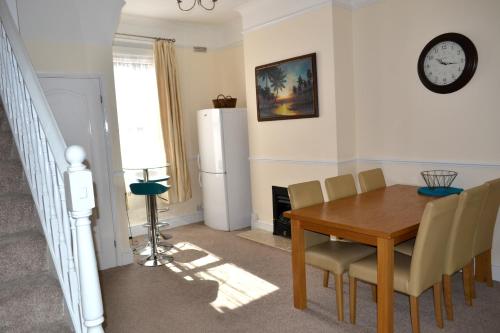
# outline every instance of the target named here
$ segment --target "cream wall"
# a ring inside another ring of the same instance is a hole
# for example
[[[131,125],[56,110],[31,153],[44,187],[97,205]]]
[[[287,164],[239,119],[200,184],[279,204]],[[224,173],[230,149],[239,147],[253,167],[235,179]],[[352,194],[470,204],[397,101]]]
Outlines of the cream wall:
[[[237,107],[246,107],[245,69],[244,68],[244,51],[242,42],[237,43],[226,47],[213,50],[215,66],[215,77],[218,82],[218,91],[226,95],[229,95],[237,99]]]
[[[358,125],[358,154],[364,158],[386,158],[458,161],[485,163],[500,163],[500,157],[498,125],[500,121],[500,114],[497,107],[500,103],[500,68],[497,64],[500,54],[500,43],[496,42],[500,28],[500,2],[495,0],[470,1],[466,0],[417,1],[413,0],[383,0],[354,12],[354,24],[356,100]],[[455,93],[442,95],[431,92],[421,84],[416,71],[416,66],[421,49],[434,37],[444,32],[457,32],[467,35],[476,45],[479,55],[479,64],[475,75],[469,84]]]
[[[454,185],[467,188],[500,176],[500,139],[498,106],[500,102],[500,66],[496,65],[500,57],[500,46],[498,42],[500,2],[495,0],[470,1],[466,0],[381,0],[353,12],[354,77],[357,138],[358,170],[379,166],[383,168],[389,183],[424,184],[418,172],[431,169],[452,169],[459,173]],[[427,90],[421,83],[417,74],[417,61],[422,48],[434,37],[445,32],[457,32],[466,35],[474,42],[479,54],[479,63],[475,76],[464,88],[452,94],[440,95]],[[500,281],[500,227],[496,227],[493,252],[495,276]]]
[[[272,206],[271,189],[272,185],[287,186],[292,183],[316,179],[320,180],[337,174],[338,149],[336,116],[336,82],[334,61],[335,55],[333,44],[334,37],[333,30],[334,23],[331,5],[326,5],[277,23],[246,32],[244,36],[245,68],[251,167],[252,201],[254,215],[253,226],[272,231]],[[255,67],[269,63],[314,52],[317,57],[318,92],[319,98],[319,118],[258,122],[256,111]]]
[[[339,166],[339,174],[350,173],[355,173],[356,169],[356,122],[355,111],[354,88],[354,66],[352,16],[352,10],[339,6],[333,6],[333,24],[335,72],[335,89],[337,121],[337,143]]]

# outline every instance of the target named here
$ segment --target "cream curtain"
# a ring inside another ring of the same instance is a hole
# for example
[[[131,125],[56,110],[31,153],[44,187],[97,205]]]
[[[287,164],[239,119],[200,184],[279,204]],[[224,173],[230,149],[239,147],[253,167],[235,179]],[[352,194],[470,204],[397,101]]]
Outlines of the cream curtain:
[[[171,179],[170,183],[172,187],[168,192],[169,198],[171,203],[182,202],[188,200],[192,197],[191,185],[184,141],[182,118],[180,102],[180,94],[177,75],[177,69],[174,43],[164,40],[157,40],[154,45],[154,53],[160,110],[161,122],[165,150]]]

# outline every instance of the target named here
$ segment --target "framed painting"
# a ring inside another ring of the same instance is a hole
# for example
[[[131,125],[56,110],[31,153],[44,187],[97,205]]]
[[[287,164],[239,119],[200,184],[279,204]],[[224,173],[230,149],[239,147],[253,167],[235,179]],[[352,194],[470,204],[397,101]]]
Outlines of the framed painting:
[[[313,53],[256,67],[255,72],[257,104],[257,111],[258,121],[284,120],[302,118],[319,117],[318,102],[317,76],[316,69],[316,54]]]

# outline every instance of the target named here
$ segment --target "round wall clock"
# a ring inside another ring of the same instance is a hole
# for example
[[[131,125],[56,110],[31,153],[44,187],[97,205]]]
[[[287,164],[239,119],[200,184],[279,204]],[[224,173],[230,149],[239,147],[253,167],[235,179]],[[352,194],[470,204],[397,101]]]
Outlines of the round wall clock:
[[[460,89],[466,85],[474,75],[478,61],[478,55],[475,47],[471,40],[462,34],[454,33],[445,33],[434,38],[425,46],[420,55],[418,62],[418,75],[425,87],[434,92],[442,94],[451,93]]]

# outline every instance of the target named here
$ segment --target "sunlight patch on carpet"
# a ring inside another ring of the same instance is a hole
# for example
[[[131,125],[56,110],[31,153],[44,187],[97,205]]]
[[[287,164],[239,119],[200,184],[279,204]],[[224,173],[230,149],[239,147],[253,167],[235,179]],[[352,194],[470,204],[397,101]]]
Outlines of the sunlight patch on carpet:
[[[183,268],[187,270],[202,267],[210,264],[215,263],[221,260],[221,258],[195,245],[188,242],[180,242],[175,244],[173,249],[169,251],[169,255],[174,255],[182,252],[195,251],[199,253],[201,257],[195,259],[188,262],[182,262],[176,259],[176,264]]]
[[[233,310],[250,303],[279,289],[278,287],[258,277],[231,263],[226,263],[195,274],[196,277],[205,280],[210,280],[218,282],[219,286],[217,299],[209,304],[220,313],[224,313],[225,309]]]
[[[179,242],[167,253],[174,256],[175,261],[164,266],[178,274],[186,274],[183,278],[188,281],[201,280],[218,282],[218,287],[217,298],[209,304],[219,313],[223,313],[227,310],[233,310],[259,299],[279,289],[278,287],[232,263],[224,263],[222,258],[191,243],[187,242]]]

